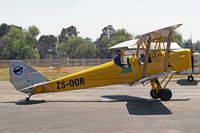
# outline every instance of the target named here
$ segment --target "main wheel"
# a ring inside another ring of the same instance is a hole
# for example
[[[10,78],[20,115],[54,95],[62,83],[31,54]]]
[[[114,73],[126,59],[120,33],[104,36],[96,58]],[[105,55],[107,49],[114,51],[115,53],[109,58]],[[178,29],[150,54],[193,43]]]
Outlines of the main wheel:
[[[153,90],[153,88],[150,92],[150,94],[153,99],[157,99],[160,98],[160,91],[157,92],[157,90]]]
[[[162,89],[160,93],[160,99],[163,101],[169,101],[171,99],[172,95],[172,94],[171,90],[167,89]]]
[[[188,81],[193,81],[194,79],[195,78],[191,75],[189,76],[188,77]]]

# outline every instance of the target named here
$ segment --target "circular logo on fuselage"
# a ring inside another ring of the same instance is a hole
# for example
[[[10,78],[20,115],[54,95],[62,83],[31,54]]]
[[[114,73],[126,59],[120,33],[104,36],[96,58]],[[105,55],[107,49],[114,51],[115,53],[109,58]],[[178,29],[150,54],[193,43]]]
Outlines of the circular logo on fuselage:
[[[19,76],[20,75],[23,73],[23,67],[21,66],[16,66],[13,71],[13,73]]]

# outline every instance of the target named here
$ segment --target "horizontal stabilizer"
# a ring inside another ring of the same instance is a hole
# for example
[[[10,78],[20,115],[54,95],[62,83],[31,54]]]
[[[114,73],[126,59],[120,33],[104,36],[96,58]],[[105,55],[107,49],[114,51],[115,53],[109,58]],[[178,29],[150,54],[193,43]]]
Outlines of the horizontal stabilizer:
[[[19,89],[19,91],[24,92],[29,90],[35,87],[44,85],[50,82],[48,81],[46,82],[38,83],[25,88]]]

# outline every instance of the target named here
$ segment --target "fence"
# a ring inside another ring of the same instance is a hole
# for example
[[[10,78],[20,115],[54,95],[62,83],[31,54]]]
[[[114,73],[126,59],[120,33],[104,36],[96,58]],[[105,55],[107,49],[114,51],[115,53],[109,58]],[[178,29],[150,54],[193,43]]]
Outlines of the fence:
[[[57,65],[65,67],[68,66],[93,66],[98,65],[111,61],[111,59],[36,59],[32,60],[21,60],[25,63],[32,66],[38,67],[42,67],[57,66]],[[0,68],[5,68],[9,66],[9,61],[11,60],[0,60]]]

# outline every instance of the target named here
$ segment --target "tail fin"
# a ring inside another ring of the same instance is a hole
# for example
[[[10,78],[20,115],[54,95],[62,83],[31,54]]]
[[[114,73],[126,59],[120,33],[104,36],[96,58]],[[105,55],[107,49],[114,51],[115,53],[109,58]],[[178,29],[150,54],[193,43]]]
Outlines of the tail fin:
[[[16,90],[20,91],[24,93],[29,93],[31,91],[30,89],[26,90],[23,89],[26,88],[27,88],[35,84],[41,83],[46,81],[46,79],[43,75],[38,72],[33,68],[24,63],[23,62],[14,60],[15,61],[10,61],[9,69],[10,77],[10,82],[12,83]]]

